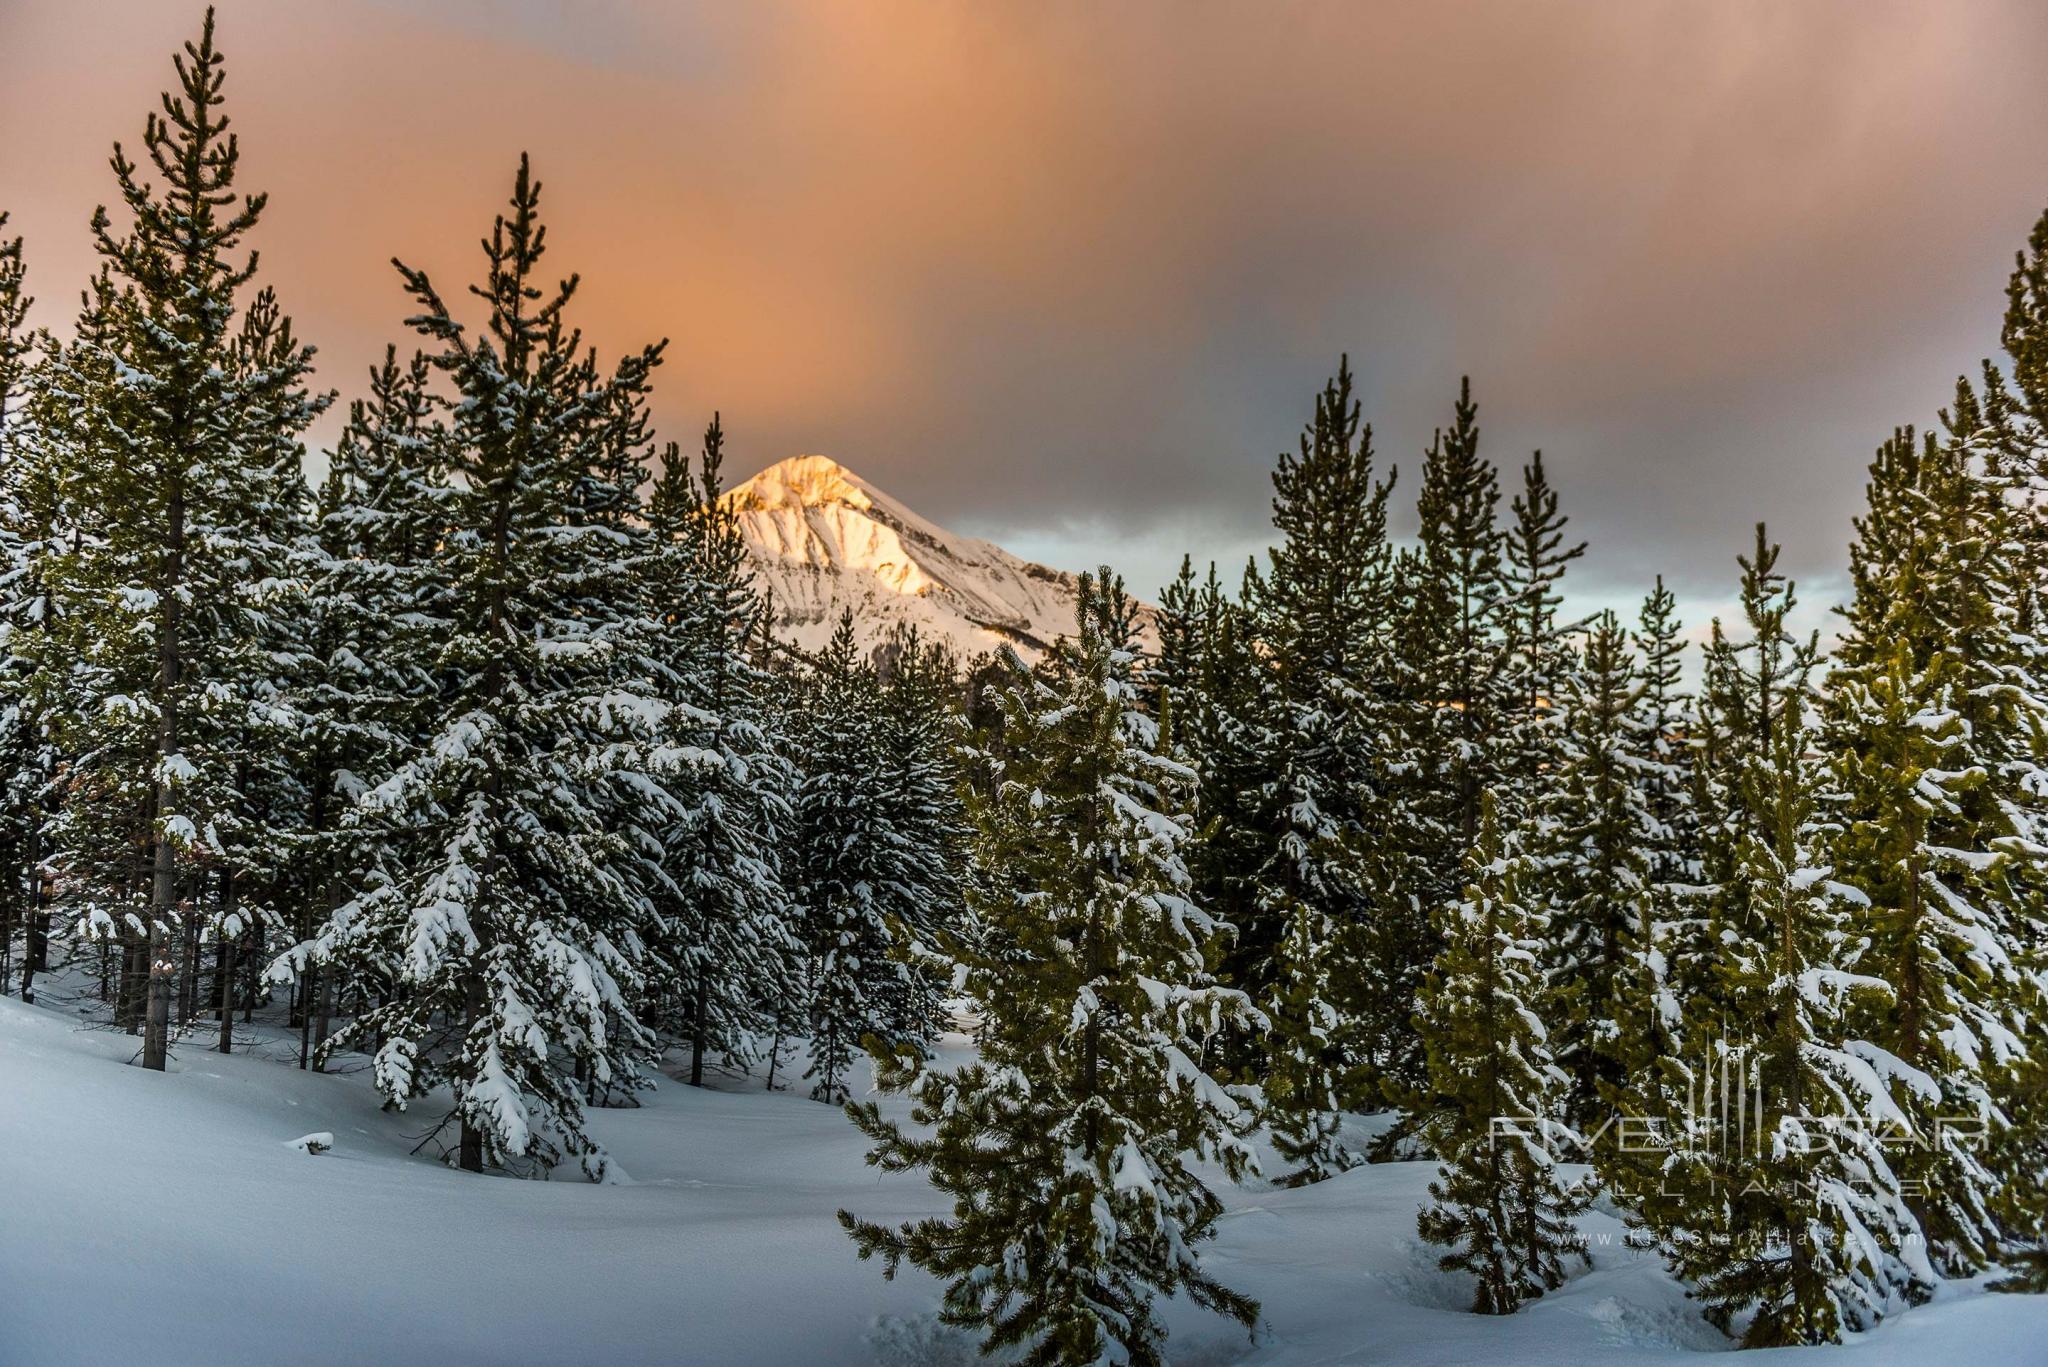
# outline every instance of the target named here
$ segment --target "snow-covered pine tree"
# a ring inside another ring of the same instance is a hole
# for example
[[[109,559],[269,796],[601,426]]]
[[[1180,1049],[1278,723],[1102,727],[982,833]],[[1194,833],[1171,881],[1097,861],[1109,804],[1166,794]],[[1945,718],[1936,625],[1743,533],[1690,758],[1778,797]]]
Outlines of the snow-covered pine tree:
[[[1379,899],[1407,925],[1419,974],[1440,947],[1433,928],[1441,912],[1461,898],[1463,859],[1477,835],[1482,792],[1500,786],[1507,768],[1503,746],[1508,662],[1502,620],[1512,603],[1503,531],[1497,526],[1498,480],[1494,466],[1480,455],[1477,412],[1468,380],[1463,381],[1450,428],[1437,430],[1425,457],[1418,503],[1419,543],[1395,557],[1396,643],[1389,660],[1394,705],[1382,769],[1386,776],[1386,817],[1380,822],[1373,860]],[[1376,1154],[1402,1153],[1437,1104],[1419,1053],[1408,1066],[1385,1071],[1381,1091],[1408,1117],[1376,1143]],[[1403,1018],[1415,997],[1413,987],[1379,993],[1380,1012]]]
[[[1257,897],[1265,836],[1261,805],[1270,770],[1266,671],[1248,602],[1255,597],[1260,576],[1248,565],[1244,592],[1234,599],[1224,591],[1213,561],[1203,582],[1188,593],[1188,607],[1166,609],[1160,654],[1141,677],[1144,708],[1165,727],[1164,746],[1196,770],[1195,822],[1198,835],[1187,856],[1198,904],[1231,925],[1248,917]],[[1263,1048],[1255,1041],[1231,1041],[1226,1051],[1234,1063],[1252,1071],[1263,1065]],[[1220,973],[1227,980],[1252,967],[1247,961],[1225,962]],[[1162,600],[1178,601],[1177,586],[1169,585]],[[1178,613],[1186,624],[1177,628],[1171,619]]]
[[[1274,472],[1274,524],[1282,539],[1246,593],[1264,663],[1254,725],[1262,735],[1255,867],[1231,981],[1264,1001],[1275,1022],[1268,1044],[1270,1124],[1293,1170],[1282,1181],[1311,1181],[1356,1161],[1337,1141],[1336,1110],[1355,1108],[1358,1054],[1384,1060],[1413,1058],[1416,1050],[1405,1020],[1395,1021],[1395,1037],[1360,1041],[1352,1027],[1368,1000],[1405,997],[1419,971],[1416,936],[1396,908],[1377,906],[1365,852],[1367,814],[1375,805],[1377,750],[1384,719],[1376,688],[1385,644],[1389,563],[1385,513],[1393,481],[1376,477],[1370,427],[1362,424],[1346,357],[1317,397],[1297,453],[1283,451]],[[1353,953],[1339,960],[1339,938]],[[1341,980],[1338,964],[1355,966]]]
[[[263,196],[236,197],[239,150],[221,109],[224,74],[210,11],[199,40],[175,59],[179,88],[145,124],[144,147],[161,189],[117,145],[112,162],[127,222],[119,230],[104,207],[93,218],[100,263],[73,340],[52,350],[36,425],[62,467],[77,534],[47,566],[51,593],[62,602],[40,644],[52,669],[66,670],[48,702],[60,745],[68,753],[69,798],[53,832],[76,913],[90,933],[124,938],[129,978],[148,983],[142,1011],[124,991],[121,1016],[143,1023],[145,1067],[163,1067],[182,950],[173,937],[196,930],[196,909],[214,906],[247,860],[259,806],[246,792],[251,757],[274,701],[277,666],[266,608],[278,591],[280,500],[293,497],[280,463],[320,404],[303,389],[311,352],[294,342],[266,296],[245,311],[236,298],[253,277],[254,258],[235,258],[263,212]]]
[[[795,799],[801,776],[791,757],[795,746],[749,645],[761,612],[737,517],[723,496],[726,428],[715,413],[705,431],[695,476],[684,483],[681,463],[673,463],[657,488],[655,520],[666,537],[664,553],[680,557],[671,588],[655,593],[655,605],[673,614],[684,654],[673,663],[690,706],[675,717],[682,742],[720,757],[688,790],[689,822],[666,838],[670,876],[687,895],[669,913],[664,954],[686,1011],[678,1029],[690,1051],[690,1085],[701,1086],[710,1053],[730,1062],[753,1062],[756,1036],[801,1022],[803,950],[795,868],[785,851],[795,836]]]
[[[1904,1121],[1889,1088],[1916,1072],[1881,1046],[1852,1036],[1856,996],[1889,992],[1884,980],[1853,971],[1864,943],[1850,934],[1843,912],[1862,895],[1834,878],[1825,853],[1832,832],[1816,809],[1821,777],[1800,699],[1807,681],[1801,668],[1777,681],[1786,704],[1773,708],[1767,746],[1746,756],[1736,792],[1740,910],[1716,919],[1721,987],[1712,1014],[1688,1023],[1696,1052],[1690,1133],[1666,1163],[1641,1209],[1672,1267],[1714,1323],[1753,1347],[1838,1342],[1843,1332],[1868,1328],[1897,1305],[1924,1298],[1935,1280],[1921,1232],[1888,1159],[1884,1140]],[[1774,605],[1790,600],[1787,589],[1767,595]]]
[[[850,1065],[864,1038],[882,1027],[884,996],[906,997],[914,988],[910,966],[891,954],[890,908],[902,906],[908,891],[892,885],[903,862],[895,845],[906,835],[895,827],[882,742],[879,690],[872,666],[857,652],[852,613],[847,609],[802,687],[797,731],[803,776],[796,798],[796,871],[807,949],[814,1098],[836,1104],[846,1100]]]
[[[1698,934],[1701,923],[1695,890],[1701,877],[1691,735],[1693,729],[1691,699],[1683,687],[1683,656],[1686,646],[1674,596],[1659,575],[1642,605],[1633,635],[1643,685],[1633,737],[1637,747],[1634,763],[1644,780],[1646,799],[1653,824],[1644,845],[1654,893],[1638,946],[1658,956],[1639,965],[1648,972],[1647,989],[1659,1004],[1658,1018],[1675,1026],[1677,985],[1691,981],[1708,956]],[[1654,1049],[1674,1041],[1655,1032],[1641,1041]]]
[[[1654,873],[1650,861],[1659,830],[1649,802],[1649,785],[1657,776],[1638,767],[1643,745],[1637,733],[1643,688],[1625,629],[1611,611],[1594,619],[1577,660],[1548,684],[1547,710],[1558,731],[1543,792],[1524,819],[1525,896],[1546,921],[1544,1014],[1552,1029],[1551,1052],[1572,1077],[1565,1113],[1576,1123],[1597,1128],[1596,1114],[1621,1091],[1628,1077],[1631,1045],[1655,999],[1636,1000],[1657,957]]]
[[[1160,648],[1140,678],[1141,703],[1156,718],[1171,707],[1178,716],[1185,709],[1199,712],[1202,689],[1203,662],[1206,649],[1204,606],[1191,555],[1184,555],[1176,577],[1161,589],[1155,623]],[[1171,737],[1192,751],[1192,734]],[[1200,728],[1186,728],[1196,734]]]
[[[400,1107],[445,1082],[454,1088],[460,1164],[471,1171],[580,1154],[590,1174],[601,1177],[605,1159],[583,1128],[577,1073],[603,1085],[629,1084],[652,1042],[636,1017],[646,908],[624,837],[606,827],[607,784],[657,744],[666,706],[625,686],[616,663],[632,634],[580,610],[610,586],[631,597],[616,540],[586,522],[574,498],[606,453],[603,428],[619,387],[642,385],[660,347],[628,355],[607,375],[564,321],[576,277],[544,292],[538,274],[545,245],[537,185],[522,156],[510,204],[485,241],[487,325],[474,332],[457,322],[424,272],[398,266],[420,310],[413,321],[456,397],[432,432],[434,465],[452,473],[430,571],[446,591],[427,629],[437,637],[438,706],[426,736],[362,794],[358,820],[390,845],[380,875],[372,877],[294,957],[390,980],[392,995],[354,1017],[335,1037],[338,1045],[375,1042],[375,1083]]]
[[[1585,1242],[1571,1222],[1586,1201],[1559,1173],[1553,1146],[1573,1136],[1560,1120],[1569,1080],[1552,1057],[1537,1009],[1543,988],[1540,964],[1544,917],[1527,903],[1522,886],[1527,873],[1501,829],[1495,797],[1484,793],[1477,838],[1466,860],[1468,885],[1462,900],[1439,908],[1436,922],[1444,945],[1423,986],[1418,1008],[1434,1091],[1445,1106],[1432,1120],[1432,1143],[1444,1161],[1417,1226],[1424,1239],[1451,1249],[1439,1259],[1443,1269],[1472,1272],[1477,1281],[1474,1311],[1503,1315],[1564,1282],[1566,1259],[1584,1254]]]
[[[1639,666],[1636,701],[1622,735],[1626,768],[1636,788],[1629,807],[1639,826],[1627,861],[1640,872],[1644,884],[1619,926],[1618,978],[1594,990],[1612,1000],[1618,1031],[1608,1048],[1610,1060],[1606,1084],[1597,1089],[1602,1108],[1584,1121],[1597,1175],[1609,1189],[1630,1193],[1654,1190],[1663,1159],[1659,1135],[1682,1122],[1683,1093],[1671,1091],[1673,1076],[1665,1062],[1685,1055],[1685,1002],[1710,973],[1713,955],[1699,906],[1696,826],[1692,819],[1688,708],[1680,690],[1682,642],[1673,597],[1660,577],[1645,601],[1633,639]]]
[[[1418,545],[1399,563],[1400,619],[1395,665],[1401,705],[1390,767],[1399,778],[1389,830],[1405,837],[1405,865],[1399,876],[1422,917],[1459,896],[1464,856],[1477,835],[1481,793],[1498,785],[1504,771],[1503,736],[1508,664],[1503,627],[1512,599],[1503,532],[1497,525],[1498,483],[1496,468],[1479,453],[1477,409],[1468,380],[1462,382],[1451,426],[1438,431],[1425,456],[1418,506]]]
[[[214,497],[225,508],[239,495],[241,507],[231,533],[239,537],[245,636],[238,675],[224,682],[243,698],[243,706],[222,720],[215,743],[233,777],[235,800],[219,805],[215,820],[216,869],[208,905],[196,902],[188,919],[213,946],[219,1052],[230,1053],[235,1002],[251,1008],[266,934],[312,923],[317,892],[299,858],[314,805],[299,745],[309,720],[299,705],[300,682],[317,662],[306,646],[314,638],[317,603],[308,593],[318,563],[303,435],[334,397],[309,389],[314,351],[301,343],[267,287],[245,310],[235,352],[241,378],[239,464]],[[199,942],[188,948],[186,1016],[195,1001]],[[202,529],[203,535],[222,539],[229,529]]]
[[[947,1283],[942,1319],[979,1332],[985,1350],[1022,1349],[1016,1360],[1037,1367],[1112,1361],[1154,1367],[1164,1361],[1155,1297],[1177,1293],[1251,1325],[1258,1306],[1214,1280],[1195,1253],[1213,1230],[1221,1205],[1190,1167],[1211,1160],[1238,1177],[1251,1161],[1242,1137],[1253,1115],[1198,1068],[1205,1038],[1257,1018],[1244,994],[1212,983],[1204,959],[1225,929],[1186,898],[1189,769],[1159,753],[1156,726],[1138,707],[1133,656],[1113,643],[1121,585],[1084,578],[1077,639],[1063,642],[1036,673],[1010,660],[995,792],[975,805],[976,857],[986,874],[971,890],[980,933],[967,965],[967,989],[983,1013],[979,1060],[953,1071],[928,1067],[912,1052],[881,1061],[879,1086],[914,1098],[915,1132],[884,1118],[873,1101],[848,1108],[874,1145],[868,1161],[889,1171],[922,1170],[954,1201],[953,1213],[893,1228],[840,1215],[864,1257],[881,1256],[890,1275],[905,1258]]]
[[[382,861],[398,853],[380,833],[353,819],[368,782],[393,769],[436,723],[435,624],[446,610],[432,555],[445,523],[448,491],[433,421],[439,408],[424,353],[402,364],[393,346],[369,373],[369,397],[353,401],[319,493],[307,584],[311,617],[292,704],[300,723],[290,751],[303,775],[306,809],[292,855],[305,893],[290,931],[293,945],[309,942],[353,892],[392,875]],[[301,1066],[325,1066],[326,1042],[343,993],[389,993],[393,984],[381,967],[366,960],[331,966],[296,957],[286,961],[300,993]],[[368,975],[352,982],[338,981],[343,967]]]
[[[1562,581],[1570,563],[1584,554],[1586,543],[1565,544],[1566,521],[1538,450],[1523,468],[1523,487],[1511,500],[1512,523],[1505,535],[1507,596],[1500,612],[1506,655],[1503,673],[1502,763],[1511,818],[1534,802],[1561,761],[1559,731],[1554,714],[1555,700],[1572,665],[1571,637],[1584,623],[1559,621]]]
[[[1594,1153],[1601,1176],[1650,1236],[1689,1228],[1701,1193],[1669,1182],[1674,1150],[1690,1155],[1696,1106],[1726,1081],[1721,1070],[1736,1067],[1739,1055],[1722,1047],[1729,944],[1758,941],[1739,853],[1760,826],[1742,800],[1748,767],[1768,759],[1770,734],[1786,711],[1804,712],[1818,640],[1797,641],[1785,624],[1795,602],[1792,587],[1776,569],[1779,551],[1759,524],[1752,554],[1737,559],[1742,571],[1740,598],[1748,639],[1732,640],[1716,618],[1705,651],[1704,694],[1691,712],[1657,701],[1659,686],[1651,674],[1646,725],[1665,719],[1682,750],[1663,752],[1688,784],[1682,797],[1663,791],[1679,823],[1657,887],[1662,895],[1639,923],[1628,961],[1640,984],[1635,1019],[1658,1030],[1626,1033],[1628,1084],[1615,1106],[1616,1121]],[[1650,662],[1662,657],[1674,686],[1677,634],[1673,610],[1660,582],[1646,603],[1639,637]],[[1645,955],[1661,939],[1662,963]]]
[[[879,735],[886,820],[894,836],[884,850],[892,865],[882,887],[892,956],[904,970],[882,973],[876,993],[878,1035],[891,1045],[927,1046],[946,1024],[945,998],[950,989],[952,961],[944,947],[961,932],[964,914],[962,876],[968,836],[958,755],[960,726],[954,699],[958,673],[954,655],[942,646],[926,642],[914,627],[898,631],[879,651]]]
[[[1741,569],[1740,602],[1750,638],[1740,642],[1730,640],[1717,617],[1705,649],[1703,692],[1696,721],[1694,797],[1701,825],[1702,881],[1700,889],[1710,942],[1719,942],[1723,928],[1754,938],[1761,928],[1747,922],[1752,912],[1742,853],[1751,838],[1763,835],[1759,815],[1745,802],[1742,790],[1754,765],[1769,762],[1774,737],[1786,713],[1802,713],[1812,699],[1811,675],[1819,652],[1817,632],[1801,642],[1791,634],[1786,622],[1796,603],[1793,585],[1776,568],[1781,549],[1769,541],[1765,525],[1757,524],[1753,552],[1737,559]],[[1686,984],[1689,997],[1711,997],[1720,980],[1711,972],[1704,981]]]
[[[2048,1095],[2048,928],[2048,829],[2044,829],[2044,706],[2048,706],[2048,213],[2035,226],[2009,277],[2001,341],[2010,363],[2010,384],[1994,363],[1984,362],[1980,394],[1959,380],[1955,405],[1945,416],[1952,439],[1964,445],[1969,473],[1982,491],[1977,513],[1989,555],[1983,560],[1998,613],[1985,629],[1965,634],[1958,644],[1964,686],[1957,695],[1973,748],[1986,765],[1978,806],[1997,813],[1998,847],[2008,858],[1996,906],[2003,929],[2021,946],[2018,976],[2003,1005],[2032,1049],[2027,1061],[2001,1071],[1996,1094],[2009,1123],[1987,1154],[2001,1183],[2000,1220],[2006,1236],[2006,1258],[2026,1261],[2034,1284],[2048,1284]]]
[[[1355,923],[1363,912],[1361,871],[1354,846],[1372,790],[1378,700],[1373,692],[1384,635],[1389,554],[1385,515],[1393,481],[1376,478],[1370,426],[1362,424],[1347,357],[1316,397],[1314,415],[1301,434],[1298,452],[1281,452],[1272,476],[1274,525],[1280,537],[1263,571],[1248,584],[1247,602],[1268,667],[1263,673],[1266,732],[1287,742],[1269,747],[1265,838],[1272,850],[1234,958],[1245,990],[1264,990],[1273,980],[1272,953],[1292,924],[1294,904],[1306,900],[1335,923]]]
[[[21,415],[24,381],[29,370],[27,359],[35,348],[35,339],[26,322],[33,301],[26,291],[26,269],[23,238],[0,235],[0,462],[7,458],[11,425]],[[0,209],[0,234],[4,234],[10,214]]]
[[[781,721],[770,704],[768,682],[749,656],[749,636],[759,613],[737,518],[722,497],[724,429],[716,414],[704,432],[696,471],[672,451],[647,511],[655,536],[645,588],[658,618],[672,627],[658,636],[659,685],[682,705],[670,713],[669,736],[686,754],[712,758],[669,787],[682,806],[662,832],[664,891],[657,899],[662,918],[658,1020],[689,1049],[691,1085],[702,1085],[708,1058],[750,1064],[760,1033],[796,1024],[801,1012],[803,955],[788,847],[795,831],[793,804],[798,778]]]
[[[1266,659],[1249,603],[1257,601],[1261,579],[1255,563],[1247,565],[1239,595],[1226,594],[1213,562],[1199,586],[1186,590],[1187,606],[1171,610],[1185,615],[1186,627],[1164,626],[1160,657],[1139,675],[1145,709],[1161,727],[1164,752],[1194,768],[1198,777],[1193,806],[1195,836],[1185,848],[1193,901],[1219,920],[1234,925],[1252,915],[1266,886],[1261,876],[1271,854],[1268,795],[1277,743],[1269,727],[1275,715]],[[1342,1066],[1344,1054],[1317,1044],[1307,1051],[1283,1044],[1276,1050],[1271,1038],[1230,1037],[1216,1040],[1206,1064],[1220,1077],[1265,1085],[1271,1101],[1294,1085],[1275,1070],[1295,1068],[1295,1076],[1308,1086],[1327,1062]],[[1299,992],[1288,985],[1302,969],[1299,946],[1290,960],[1283,939],[1275,991]],[[1307,1011],[1272,1022],[1275,1034],[1307,1024],[1318,1015]],[[1315,1000],[1327,1001],[1327,971],[1333,956],[1323,951]],[[1250,965],[1240,961],[1234,967],[1226,949],[1218,980],[1229,981]],[[1337,1110],[1325,1109],[1320,1123],[1335,1127]],[[1176,603],[1182,593],[1170,584],[1161,599]],[[1291,1113],[1299,1108],[1283,1100],[1279,1109]]]
[[[1863,894],[1854,925],[1872,943],[1862,962],[1892,985],[1892,996],[1862,1027],[1914,1070],[1894,1078],[1894,1098],[1912,1128],[1893,1160],[1937,1265],[1946,1275],[1969,1275],[1987,1265],[1997,1244],[1998,1179],[1985,1162],[1984,1139],[2005,1120],[1991,1093],[1998,1074],[2025,1059],[2024,1013],[2013,1010],[2021,985],[2023,949],[2007,911],[2014,885],[2006,870],[2028,837],[1987,781],[1998,760],[1981,745],[2011,723],[1985,704],[1997,676],[1984,669],[1984,637],[1999,633],[2002,614],[1994,593],[1999,537],[1986,526],[1988,508],[1959,444],[1916,443],[1911,429],[1901,429],[1877,454],[1850,558],[1855,594],[1828,681],[1823,744],[1833,763],[1831,813],[1842,827],[1832,849],[1838,876]]]
[[[1271,1025],[1263,1090],[1266,1117],[1274,1150],[1289,1167],[1272,1178],[1277,1185],[1293,1187],[1315,1183],[1358,1164],[1363,1158],[1342,1139],[1342,1118],[1369,1094],[1370,1082],[1346,1045],[1355,1033],[1333,1002],[1338,998],[1336,974],[1357,967],[1342,960],[1338,928],[1328,916],[1306,902],[1297,902],[1276,956],[1277,982],[1269,998],[1268,1015]]]
[[[23,238],[3,236],[9,215],[0,210],[0,996],[11,990],[14,969],[13,942],[18,927],[23,937],[22,992],[28,998],[47,946],[47,920],[41,904],[42,882],[38,869],[53,756],[31,693],[34,666],[25,648],[43,603],[40,563],[49,539],[37,509],[48,506],[49,481],[40,475],[31,447],[34,440],[27,421],[25,384],[35,340],[26,322],[32,300],[27,296]]]

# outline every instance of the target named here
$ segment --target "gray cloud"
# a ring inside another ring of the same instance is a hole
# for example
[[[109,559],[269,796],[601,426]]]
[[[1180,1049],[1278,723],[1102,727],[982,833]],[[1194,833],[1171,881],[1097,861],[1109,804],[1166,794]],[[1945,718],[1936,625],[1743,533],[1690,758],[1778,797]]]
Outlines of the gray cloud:
[[[832,6],[489,3],[261,5],[242,0],[221,11],[233,98],[254,184],[275,195],[263,240],[268,272],[345,389],[397,328],[404,305],[383,261],[394,252],[458,281],[524,147],[549,185],[560,265],[585,274],[586,328],[609,349],[672,335],[661,415],[686,440],[712,406],[724,409],[744,472],[801,450],[830,453],[935,516],[1078,566],[1109,556],[1149,590],[1182,544],[1235,559],[1261,540],[1270,465],[1341,349],[1352,353],[1385,458],[1412,469],[1463,372],[1473,373],[1492,454],[1510,469],[1540,444],[1593,551],[1578,578],[1585,602],[1631,599],[1660,570],[1703,606],[1725,595],[1750,522],[1768,515],[1818,594],[1837,570],[1869,451],[1894,422],[1929,419],[1955,375],[1992,347],[2007,259],[2048,194],[2037,148],[2048,110],[2048,12],[2023,4],[880,5]],[[86,272],[85,216],[108,192],[105,145],[138,126],[198,8],[7,0],[0,14],[0,127],[0,195],[26,233],[48,322]]]

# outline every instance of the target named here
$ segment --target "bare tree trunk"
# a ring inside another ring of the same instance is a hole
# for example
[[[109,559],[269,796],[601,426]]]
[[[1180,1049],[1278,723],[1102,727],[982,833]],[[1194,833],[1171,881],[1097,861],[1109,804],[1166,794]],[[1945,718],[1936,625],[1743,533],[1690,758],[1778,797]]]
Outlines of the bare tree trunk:
[[[143,1027],[143,1067],[163,1072],[167,1063],[169,1018],[176,966],[162,923],[152,922],[148,941],[147,993]]]
[[[244,987],[242,999],[242,1020],[245,1025],[252,1022],[254,1009],[259,997],[266,994],[259,969],[265,953],[266,941],[264,926],[259,920],[249,932],[253,939],[252,953],[242,956]]]
[[[232,989],[236,965],[235,943],[238,936],[229,933],[228,925],[235,901],[235,883],[232,873],[224,875],[220,898],[220,950],[219,973],[221,982],[222,998],[219,1020],[218,1052],[225,1055],[232,1053],[233,996]]]
[[[36,972],[48,970],[49,914],[47,910],[49,890],[42,876],[39,865],[32,870],[32,899],[26,920],[21,985],[21,997],[24,1002],[34,1003],[33,980]]]
[[[324,1072],[324,1061],[320,1053],[329,1036],[331,1020],[335,1004],[333,989],[329,975],[317,970],[317,1014],[315,1018],[314,1047],[315,1069]]]
[[[177,1016],[181,1027],[189,1024],[197,1013],[197,984],[201,951],[197,917],[187,913],[182,922],[183,935],[179,957],[178,1007]]]
[[[312,1049],[311,1041],[313,1017],[313,998],[318,986],[319,972],[318,966],[309,962],[299,979],[301,986],[301,1001],[299,1015],[299,1068],[304,1071],[309,1069]]]
[[[118,1021],[128,1033],[139,1034],[144,1014],[145,984],[149,959],[147,932],[138,933],[131,931],[123,941],[121,959],[121,976],[118,989]]]
[[[701,966],[698,972],[694,993],[692,1025],[692,1055],[690,1075],[690,1085],[699,1087],[703,1085],[704,1059],[707,1042],[708,1021],[707,974]]]

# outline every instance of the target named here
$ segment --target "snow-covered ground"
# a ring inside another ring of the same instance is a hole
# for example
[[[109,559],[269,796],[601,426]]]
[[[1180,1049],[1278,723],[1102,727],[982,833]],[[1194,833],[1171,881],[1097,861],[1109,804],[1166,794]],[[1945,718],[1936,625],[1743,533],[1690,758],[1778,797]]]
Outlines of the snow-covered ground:
[[[592,1126],[630,1178],[618,1186],[476,1178],[410,1153],[434,1112],[382,1113],[364,1075],[309,1075],[284,1065],[285,1042],[225,1058],[188,1039],[165,1076],[128,1066],[136,1042],[50,1010],[0,999],[0,1367],[222,1364],[534,1365],[697,1364],[945,1366],[975,1361],[970,1344],[934,1323],[937,1285],[911,1268],[892,1284],[857,1259],[832,1214],[844,1205],[867,1217],[905,1217],[944,1209],[920,1178],[879,1176],[862,1164],[863,1140],[836,1110],[735,1077],[704,1091],[663,1080],[640,1109],[603,1111]],[[1505,1320],[1468,1315],[1463,1278],[1438,1272],[1413,1230],[1429,1167],[1404,1163],[1366,1168],[1302,1191],[1238,1190],[1209,1257],[1225,1281],[1262,1299],[1269,1322],[1257,1346],[1233,1326],[1181,1305],[1169,1315],[1175,1364],[1514,1364],[1674,1363],[1729,1346],[1694,1314],[1654,1260],[1619,1246],[1619,1222],[1593,1213],[1594,1267],[1558,1293]],[[1992,1295],[1954,1284],[1937,1300],[1844,1347],[1796,1354],[1820,1364],[2048,1364],[2048,1298]],[[291,1141],[331,1131],[332,1151],[309,1156]]]

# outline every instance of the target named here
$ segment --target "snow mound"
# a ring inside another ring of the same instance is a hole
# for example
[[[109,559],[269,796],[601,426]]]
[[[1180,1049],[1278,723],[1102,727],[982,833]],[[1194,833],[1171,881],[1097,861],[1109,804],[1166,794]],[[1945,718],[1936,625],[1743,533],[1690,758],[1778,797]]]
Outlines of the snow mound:
[[[287,1142],[286,1147],[311,1155],[317,1155],[331,1150],[334,1146],[334,1135],[330,1132],[321,1131],[308,1134]]]

